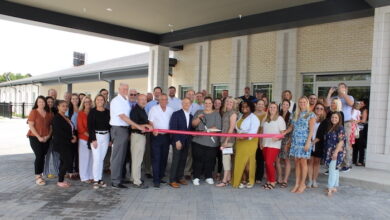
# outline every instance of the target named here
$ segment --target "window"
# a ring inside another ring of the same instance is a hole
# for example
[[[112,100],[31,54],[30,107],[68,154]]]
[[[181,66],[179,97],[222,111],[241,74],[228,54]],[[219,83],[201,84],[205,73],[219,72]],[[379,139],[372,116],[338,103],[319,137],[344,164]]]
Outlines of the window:
[[[369,98],[370,92],[370,86],[371,74],[368,72],[338,72],[334,73],[320,73],[304,74],[302,75],[303,87],[303,95],[307,96],[311,94],[315,94],[319,97],[327,97],[329,89],[332,87],[337,87],[339,83],[343,82],[348,85],[348,93],[354,97],[357,100],[365,98]],[[338,95],[335,92],[332,96]]]
[[[220,98],[218,99],[222,98],[222,91],[224,90],[228,90],[228,85],[213,85],[213,99]]]
[[[185,98],[186,92],[190,90],[192,90],[192,86],[179,86],[179,95],[180,99],[181,99]]]
[[[304,96],[308,96],[314,93],[314,84],[315,78],[314,80],[314,75],[304,75],[303,78],[303,94]]]
[[[270,83],[255,83],[257,84],[253,84],[252,87],[253,95],[255,95],[255,92],[258,90],[260,90],[264,92],[270,102],[271,102],[272,98],[272,84]]]

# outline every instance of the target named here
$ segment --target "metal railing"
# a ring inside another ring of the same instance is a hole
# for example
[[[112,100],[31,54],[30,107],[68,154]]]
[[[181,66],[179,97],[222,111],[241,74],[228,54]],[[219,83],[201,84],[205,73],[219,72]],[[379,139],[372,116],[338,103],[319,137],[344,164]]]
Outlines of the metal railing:
[[[25,118],[30,112],[34,104],[32,103],[24,103],[26,102],[20,103],[14,103],[10,102],[10,103],[9,103],[4,102],[0,103],[0,116],[10,118],[14,117],[21,118]]]
[[[12,118],[12,104],[10,103],[1,102],[0,105],[0,115],[1,117],[5,117]]]

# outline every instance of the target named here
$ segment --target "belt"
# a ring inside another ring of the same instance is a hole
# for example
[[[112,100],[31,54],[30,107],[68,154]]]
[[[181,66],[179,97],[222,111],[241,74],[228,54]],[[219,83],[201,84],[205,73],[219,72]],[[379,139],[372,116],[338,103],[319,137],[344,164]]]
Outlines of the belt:
[[[109,133],[109,131],[95,131],[96,134],[105,134]]]
[[[146,135],[146,133],[143,133],[139,130],[131,130],[131,133],[134,133],[142,135]]]
[[[111,127],[117,127],[124,128],[128,129],[130,127],[128,126],[114,126],[114,125]]]

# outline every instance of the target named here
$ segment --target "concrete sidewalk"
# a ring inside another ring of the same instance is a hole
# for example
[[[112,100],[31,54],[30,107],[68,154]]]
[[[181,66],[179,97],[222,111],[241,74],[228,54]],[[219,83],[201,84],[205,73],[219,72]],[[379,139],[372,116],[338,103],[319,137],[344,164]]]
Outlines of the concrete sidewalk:
[[[242,220],[253,219],[360,219],[390,219],[390,174],[387,172],[359,167],[354,167],[349,173],[342,173],[339,191],[332,198],[328,198],[323,191],[326,187],[327,176],[321,174],[319,179],[320,189],[307,189],[305,193],[298,195],[289,192],[295,180],[291,178],[287,189],[277,188],[270,191],[263,189],[260,184],[256,184],[253,189],[235,189],[230,186],[223,188],[219,188],[201,181],[201,185],[197,187],[190,184],[175,190],[167,185],[162,185],[160,189],[150,188],[144,190],[132,188],[124,190],[119,190],[108,187],[104,189],[93,190],[91,185],[86,185],[78,181],[72,181],[72,187],[68,189],[61,189],[56,186],[56,179],[47,180],[47,186],[38,186],[34,184],[33,166],[34,156],[25,135],[27,131],[25,120],[0,120],[0,134],[4,134],[0,141],[0,192],[0,219],[133,219],[238,219]],[[145,178],[146,184],[152,185],[151,181]],[[104,176],[105,180],[109,183],[109,176]]]

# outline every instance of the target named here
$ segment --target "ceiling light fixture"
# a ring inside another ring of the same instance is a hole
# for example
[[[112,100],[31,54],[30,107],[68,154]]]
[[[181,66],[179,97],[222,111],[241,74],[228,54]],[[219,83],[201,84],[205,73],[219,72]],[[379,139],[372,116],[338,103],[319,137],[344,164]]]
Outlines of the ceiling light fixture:
[[[86,8],[83,8],[83,9],[84,14],[87,10]]]
[[[240,15],[239,13],[238,18],[241,19],[242,17],[241,13]]]
[[[113,10],[110,8],[106,8],[106,11],[112,12]]]

